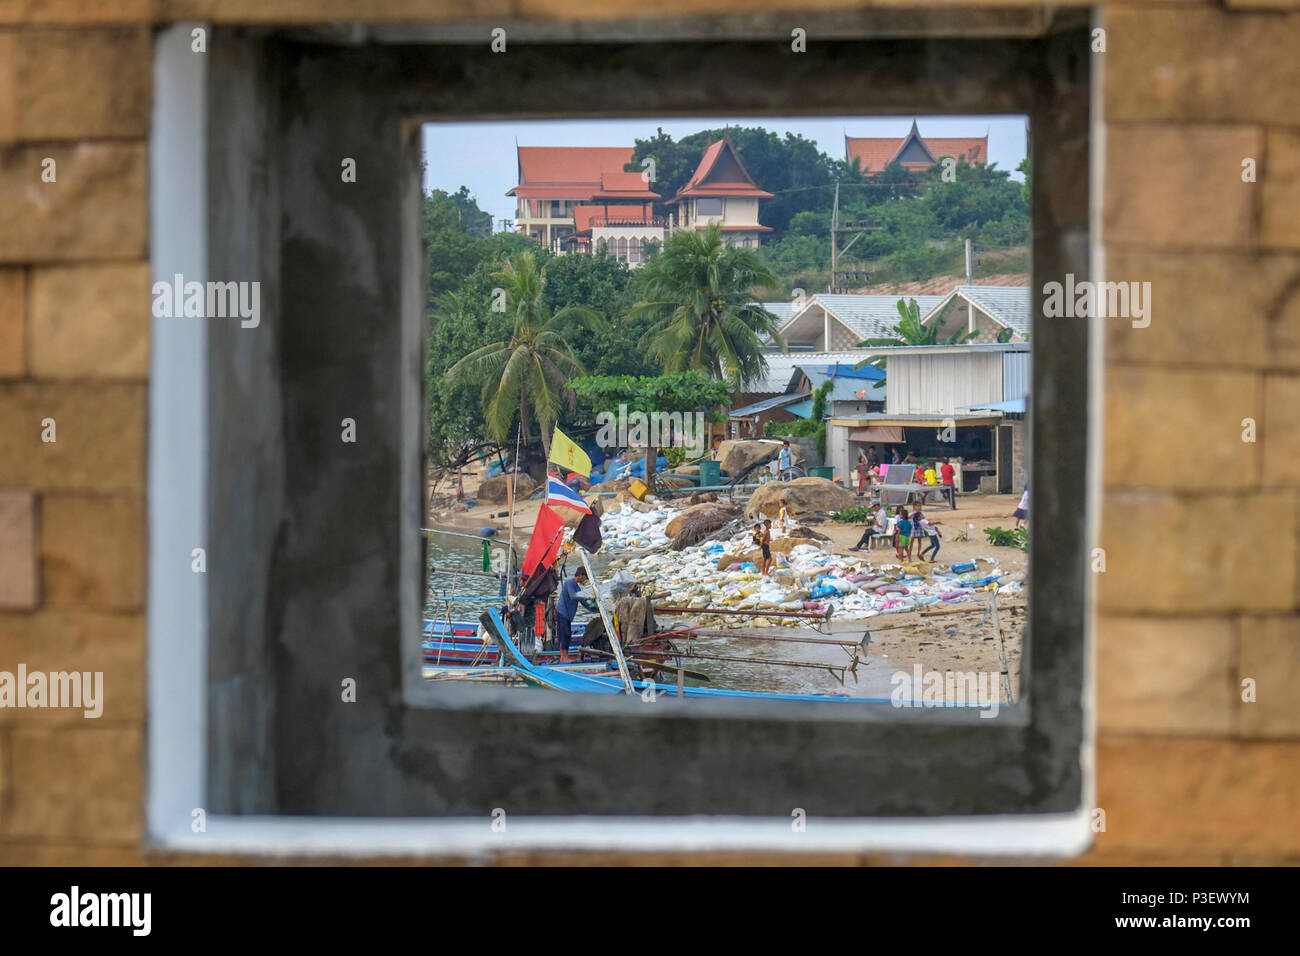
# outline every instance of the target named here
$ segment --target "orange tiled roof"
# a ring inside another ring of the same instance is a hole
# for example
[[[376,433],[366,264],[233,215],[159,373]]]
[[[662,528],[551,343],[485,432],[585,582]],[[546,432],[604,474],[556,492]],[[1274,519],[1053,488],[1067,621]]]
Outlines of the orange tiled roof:
[[[678,192],[671,202],[676,203],[687,197],[741,197],[772,198],[772,194],[759,188],[745,169],[727,136],[707,147],[692,177]],[[729,149],[742,175],[744,180],[705,182],[725,149]]]
[[[660,199],[660,195],[650,190],[647,183],[639,172],[616,172],[606,171],[601,174],[600,189],[594,198],[645,199]]]
[[[622,177],[624,166],[633,160],[634,147],[522,147],[517,147],[520,184],[506,193],[524,198],[589,198],[601,190],[603,176],[607,173]],[[633,173],[640,185],[639,174]]]
[[[879,172],[897,155],[908,137],[885,137],[881,138],[863,137],[846,137],[846,150],[850,160],[857,158],[863,171]],[[981,137],[953,138],[943,137],[921,139],[937,160],[947,155],[974,164],[987,162],[987,136]],[[907,163],[904,168],[927,168],[925,163]]]

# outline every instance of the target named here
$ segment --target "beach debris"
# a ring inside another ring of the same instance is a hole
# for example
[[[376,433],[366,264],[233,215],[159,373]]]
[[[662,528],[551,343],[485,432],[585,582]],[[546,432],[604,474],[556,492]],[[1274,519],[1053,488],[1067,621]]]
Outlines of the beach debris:
[[[995,559],[977,558],[966,571],[919,563],[874,565],[864,557],[849,557],[826,549],[820,540],[793,536],[775,528],[771,546],[777,570],[766,578],[758,573],[759,550],[754,547],[748,522],[724,522],[714,533],[720,537],[686,545],[679,550],[667,551],[669,524],[687,512],[663,506],[646,513],[625,506],[604,516],[603,532],[620,580],[644,582],[654,589],[656,605],[697,611],[691,621],[717,628],[798,626],[800,618],[784,616],[792,612],[821,615],[829,611],[835,619],[860,620],[884,614],[923,610],[933,605],[946,609],[983,609],[992,591],[1007,599],[1023,590],[1023,573],[1003,575]],[[710,608],[749,611],[752,615],[708,614]],[[684,519],[671,526],[680,534],[691,525]]]

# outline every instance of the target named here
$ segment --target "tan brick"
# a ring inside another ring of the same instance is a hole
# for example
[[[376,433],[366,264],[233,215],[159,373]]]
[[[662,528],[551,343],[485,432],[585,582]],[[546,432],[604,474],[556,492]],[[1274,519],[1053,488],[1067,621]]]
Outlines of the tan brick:
[[[147,379],[150,326],[149,266],[142,263],[129,265],[54,267],[33,270],[31,307],[32,371],[37,378]]]
[[[1099,730],[1106,731],[1158,731],[1176,734],[1227,735],[1231,730],[1237,696],[1234,670],[1232,625],[1229,618],[1122,618],[1106,616],[1097,625],[1097,694]]]
[[[18,141],[146,137],[148,132],[152,62],[150,36],[145,28],[86,30],[29,30],[19,34],[15,114]]]
[[[145,386],[134,384],[41,384],[0,382],[0,485],[42,489],[141,490],[145,475],[145,432],[147,393]],[[42,442],[43,419],[54,419],[56,442]]]
[[[98,143],[0,148],[0,263],[59,261],[83,259],[144,260],[147,256],[147,213],[146,146],[142,143]],[[48,157],[54,160],[57,180],[52,183],[42,182],[42,160]]]
[[[26,299],[27,293],[26,270],[0,267],[0,377],[23,377],[26,369]]]
[[[1251,417],[1258,423],[1265,420],[1261,376],[1254,372],[1110,365],[1105,372],[1104,474],[1106,487],[1202,490],[1255,488],[1260,480],[1260,442],[1242,442],[1243,420]]]
[[[1277,129],[1266,130],[1265,152],[1260,171],[1260,244],[1265,247],[1289,249],[1300,249],[1300,216],[1296,215],[1300,207],[1300,131]]]
[[[1300,612],[1286,616],[1246,617],[1239,621],[1239,659],[1235,698],[1238,711],[1238,730],[1242,735],[1256,737],[1281,737],[1300,738],[1300,708],[1296,704],[1300,691]],[[1241,679],[1252,678],[1255,683],[1255,702],[1241,701]]]
[[[41,531],[41,561],[44,606],[77,605],[107,609],[130,610],[142,608],[145,590],[145,525],[143,499],[138,496],[95,496],[48,494],[42,500]]]
[[[1274,307],[1269,311],[1270,327],[1270,351],[1273,367],[1284,368],[1300,368],[1300,281],[1293,281],[1277,298]]]
[[[16,71],[18,35],[10,31],[0,31],[0,146],[14,141],[16,137]]]
[[[22,490],[0,489],[0,609],[29,609],[37,606],[39,593],[36,506],[35,494]]]
[[[87,720],[87,728],[69,729],[13,728],[10,733],[13,782],[10,812],[3,823],[3,834],[12,837],[77,838],[94,844],[133,843],[140,839],[143,815],[141,742],[142,730],[94,729]]]
[[[102,673],[101,717],[86,719],[82,710],[70,708],[50,709],[0,708],[0,725],[86,726],[89,719],[96,726],[142,726],[145,714],[146,647],[144,614],[118,614],[83,610],[43,609],[33,614],[0,613],[0,668],[13,673],[19,663],[26,664],[28,673],[68,671]]]
[[[1228,248],[1253,246],[1255,240],[1254,207],[1259,185],[1241,182],[1241,158],[1260,155],[1262,137],[1259,128],[1243,126],[1145,124],[1111,125],[1107,131],[1103,225],[1105,243],[1128,243],[1170,247]]]
[[[1107,570],[1098,579],[1098,606],[1105,612],[1190,614],[1233,611],[1289,611],[1295,604],[1297,536],[1287,536],[1281,529],[1296,528],[1295,498],[1284,495],[1247,494],[1215,496],[1193,496],[1151,492],[1108,490],[1103,495],[1101,546],[1106,552]]]
[[[1257,122],[1291,126],[1300,114],[1300,60],[1294,53],[1300,46],[1300,15],[1244,15],[1213,9],[1122,7],[1107,5],[1104,20],[1108,44],[1104,64],[1104,114],[1108,122],[1166,120],[1201,122]],[[1235,174],[1240,185],[1240,158],[1260,155],[1255,152],[1242,152],[1237,158]],[[1198,158],[1192,149],[1186,159],[1196,165]]]
[[[148,23],[152,19],[155,0],[0,0],[0,24],[68,24],[75,25],[109,23]]]
[[[1125,738],[1102,735],[1098,745],[1098,806],[1106,812],[1107,831],[1096,839],[1099,848],[1111,852],[1126,850],[1159,852],[1173,849],[1275,857],[1300,852],[1300,742],[1252,742],[1162,737]]]
[[[1280,355],[1274,339],[1274,314],[1284,293],[1295,283],[1300,288],[1300,256],[1281,254],[1261,255],[1233,252],[1192,252],[1166,253],[1116,245],[1105,252],[1105,273],[1108,281],[1150,282],[1150,325],[1135,329],[1130,321],[1109,318],[1105,323],[1107,361],[1150,364],[1264,367],[1300,367],[1300,335],[1294,348]],[[1225,316],[1231,316],[1230,326],[1225,324]],[[1300,295],[1296,312],[1300,316]]]
[[[1263,484],[1267,487],[1279,487],[1300,488],[1300,375],[1273,375],[1266,376],[1264,384],[1264,412],[1259,437],[1263,450]]]

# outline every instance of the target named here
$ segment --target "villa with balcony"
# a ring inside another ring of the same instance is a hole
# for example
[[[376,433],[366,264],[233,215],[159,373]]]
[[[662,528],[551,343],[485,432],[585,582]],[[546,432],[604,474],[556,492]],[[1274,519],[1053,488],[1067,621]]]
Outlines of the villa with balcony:
[[[633,147],[517,147],[519,184],[506,193],[517,198],[516,230],[533,238],[553,252],[576,251],[591,253],[603,246],[610,254],[636,265],[643,261],[646,242],[662,242],[666,235],[666,220],[653,214],[653,203],[663,197],[651,190],[639,172],[625,172],[623,167],[633,161]]]
[[[774,195],[759,188],[741,162],[728,133],[719,141],[708,146],[691,178],[667,204],[678,206],[678,227],[702,230],[714,223],[718,223],[728,245],[758,248],[763,233],[773,231],[759,222],[759,202]]]
[[[517,200],[516,231],[530,237],[553,252],[606,253],[635,268],[643,264],[652,249],[678,228],[703,229],[713,223],[719,224],[728,245],[758,247],[762,234],[772,230],[759,223],[759,201],[773,196],[759,188],[742,165],[728,134],[708,146],[692,177],[668,203],[655,207],[662,200],[640,173],[623,171],[633,160],[633,147],[517,147],[519,183],[506,193]],[[677,208],[665,216],[662,205]]]

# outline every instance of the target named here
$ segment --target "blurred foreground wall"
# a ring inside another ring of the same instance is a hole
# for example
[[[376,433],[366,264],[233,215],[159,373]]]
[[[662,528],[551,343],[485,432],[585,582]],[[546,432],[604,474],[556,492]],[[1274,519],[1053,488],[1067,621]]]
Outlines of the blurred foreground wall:
[[[1300,0],[1227,0],[1226,4],[1130,1],[1102,5],[1104,143],[1103,228],[1107,279],[1152,282],[1154,320],[1147,329],[1110,319],[1106,332],[1100,586],[1097,624],[1098,804],[1107,826],[1083,863],[1300,863],[1300,103]],[[153,29],[177,19],[264,23],[627,17],[628,5],[600,0],[0,0],[0,669],[24,661],[30,669],[102,669],[108,691],[105,716],[95,722],[58,710],[0,710],[0,863],[109,864],[178,859],[141,849],[145,722],[146,458],[149,333],[148,143]],[[657,15],[870,7],[836,0],[659,0],[642,10]],[[762,858],[600,855],[592,861],[695,862]],[[57,163],[57,187],[39,181],[46,157]],[[57,420],[57,444],[40,442],[45,418]],[[1256,681],[1256,702],[1241,702],[1244,678]],[[825,862],[891,862],[845,854]],[[517,861],[568,860],[537,854]]]

